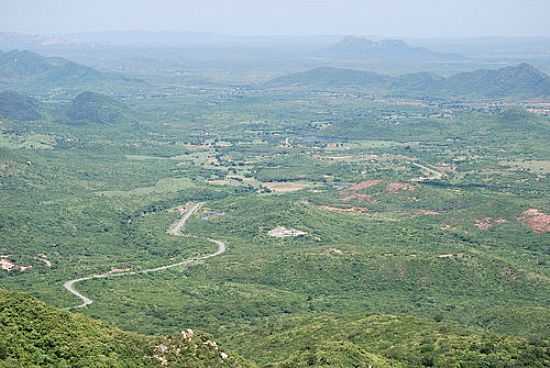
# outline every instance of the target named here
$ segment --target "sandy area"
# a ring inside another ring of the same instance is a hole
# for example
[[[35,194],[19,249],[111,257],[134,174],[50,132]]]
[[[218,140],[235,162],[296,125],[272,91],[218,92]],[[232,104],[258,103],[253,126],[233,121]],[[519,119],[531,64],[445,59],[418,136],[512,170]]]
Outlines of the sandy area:
[[[267,188],[276,193],[283,193],[299,191],[305,189],[308,185],[304,183],[296,182],[264,182],[262,185]]]
[[[269,231],[268,235],[278,238],[294,237],[298,237],[307,235],[307,232],[295,229],[291,229],[283,227],[277,227]]]

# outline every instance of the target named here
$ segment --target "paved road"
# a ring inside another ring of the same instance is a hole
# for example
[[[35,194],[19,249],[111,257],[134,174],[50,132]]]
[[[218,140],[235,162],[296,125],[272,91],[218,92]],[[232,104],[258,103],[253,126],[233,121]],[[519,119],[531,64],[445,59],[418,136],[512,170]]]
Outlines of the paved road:
[[[82,303],[69,308],[67,309],[76,309],[83,308],[91,304],[95,301],[84,295],[76,289],[76,285],[82,282],[95,279],[101,279],[145,274],[158,272],[178,267],[189,266],[195,262],[211,258],[222,255],[226,250],[226,246],[224,242],[217,240],[206,238],[204,239],[216,245],[217,245],[217,250],[213,253],[198,257],[183,260],[177,263],[170,264],[154,268],[136,271],[120,272],[108,272],[101,274],[96,274],[71,280],[64,283],[64,288],[78,298],[79,298]],[[169,228],[168,233],[174,236],[183,236],[182,231],[186,223],[191,217],[202,205],[201,203],[189,206],[181,218],[177,221]]]

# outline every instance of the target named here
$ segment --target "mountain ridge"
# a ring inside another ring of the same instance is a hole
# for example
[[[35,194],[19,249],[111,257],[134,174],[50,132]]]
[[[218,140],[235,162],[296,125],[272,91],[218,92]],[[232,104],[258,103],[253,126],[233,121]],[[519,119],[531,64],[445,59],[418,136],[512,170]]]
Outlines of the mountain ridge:
[[[382,59],[386,61],[400,61],[404,60],[423,63],[429,62],[459,60],[464,58],[460,55],[439,53],[423,47],[414,47],[402,40],[396,39],[373,40],[363,37],[351,36],[347,36],[339,42],[317,52],[317,56],[341,59]]]
[[[428,72],[407,74],[396,77],[366,71],[350,69],[321,67],[276,78],[263,85],[269,88],[276,87],[280,88],[296,86],[318,88],[359,88],[383,90],[390,95],[445,97],[505,98],[510,97],[532,98],[550,96],[550,77],[530,64],[524,63],[512,66],[508,66],[498,69],[481,69],[469,72],[460,73],[446,78]]]

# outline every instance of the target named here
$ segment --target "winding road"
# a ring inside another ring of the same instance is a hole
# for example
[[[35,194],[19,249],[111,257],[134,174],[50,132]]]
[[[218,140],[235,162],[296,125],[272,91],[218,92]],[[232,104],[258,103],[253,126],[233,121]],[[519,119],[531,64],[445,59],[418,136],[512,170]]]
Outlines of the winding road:
[[[77,309],[86,307],[92,304],[94,300],[84,295],[76,289],[76,285],[82,282],[90,280],[111,278],[159,272],[173,268],[185,266],[189,266],[195,262],[211,258],[222,255],[226,250],[226,246],[224,242],[217,240],[206,238],[204,239],[218,246],[217,250],[213,253],[198,257],[191,258],[183,260],[177,263],[165,265],[160,267],[136,271],[120,272],[114,272],[112,271],[101,274],[96,274],[71,280],[64,283],[64,288],[79,299],[82,303],[66,309]],[[201,202],[196,204],[187,205],[185,211],[180,219],[170,226],[168,233],[174,236],[183,236],[182,232],[186,223],[191,217],[202,206]]]

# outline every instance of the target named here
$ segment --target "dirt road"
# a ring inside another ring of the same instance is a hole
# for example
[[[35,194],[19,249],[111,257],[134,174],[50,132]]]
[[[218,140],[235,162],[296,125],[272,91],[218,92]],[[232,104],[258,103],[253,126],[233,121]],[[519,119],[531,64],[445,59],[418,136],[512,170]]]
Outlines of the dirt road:
[[[177,263],[170,264],[154,268],[136,271],[120,272],[108,272],[101,274],[96,274],[71,280],[64,283],[64,288],[78,298],[82,303],[67,309],[74,309],[83,308],[91,304],[95,301],[84,295],[76,289],[76,285],[82,282],[95,279],[101,279],[128,276],[158,272],[178,267],[189,266],[195,262],[215,257],[223,254],[226,250],[226,246],[224,242],[217,240],[204,238],[217,246],[217,250],[213,253],[198,257],[183,260]],[[174,236],[183,236],[182,231],[186,223],[191,217],[202,205],[201,203],[187,206],[186,210],[180,219],[170,226],[168,233]]]

